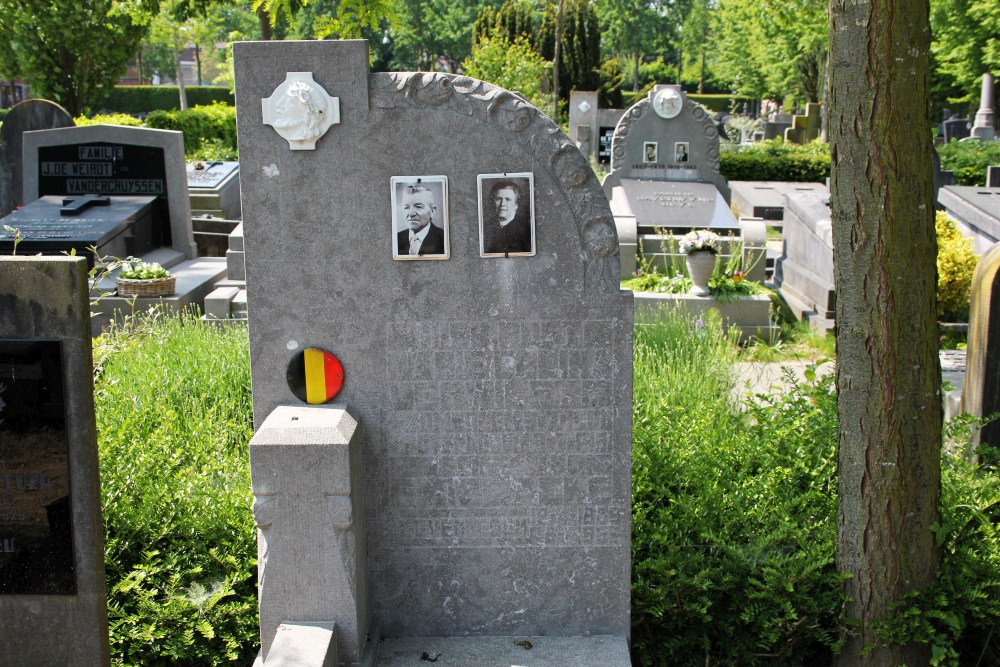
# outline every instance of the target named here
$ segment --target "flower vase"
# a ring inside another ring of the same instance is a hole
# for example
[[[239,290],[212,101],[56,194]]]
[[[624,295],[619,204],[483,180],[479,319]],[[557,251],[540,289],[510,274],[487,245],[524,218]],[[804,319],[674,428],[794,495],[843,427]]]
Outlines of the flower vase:
[[[716,254],[708,251],[692,251],[687,254],[686,259],[686,264],[688,272],[693,284],[689,294],[697,296],[710,296],[709,283],[714,271],[716,260]]]

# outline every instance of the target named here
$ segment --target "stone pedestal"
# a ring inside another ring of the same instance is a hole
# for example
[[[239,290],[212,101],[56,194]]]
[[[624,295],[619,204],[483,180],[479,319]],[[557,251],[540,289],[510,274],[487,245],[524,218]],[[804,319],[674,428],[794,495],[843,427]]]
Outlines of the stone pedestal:
[[[366,551],[363,500],[361,489],[361,426],[343,406],[306,407],[279,406],[268,416],[249,444],[254,517],[258,527],[258,569],[262,664],[271,667],[270,655],[281,624],[334,623],[336,630],[337,663],[342,666],[365,665],[368,627],[368,608],[365,557]]]

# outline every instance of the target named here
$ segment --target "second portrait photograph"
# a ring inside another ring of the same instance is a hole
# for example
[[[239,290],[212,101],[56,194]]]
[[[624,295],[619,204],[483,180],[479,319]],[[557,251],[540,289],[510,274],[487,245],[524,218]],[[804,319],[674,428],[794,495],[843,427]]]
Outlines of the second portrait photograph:
[[[449,258],[448,200],[447,176],[393,176],[391,180],[391,193],[393,258],[400,260],[440,260]]]
[[[480,218],[480,244],[481,256],[535,256],[535,232],[533,174],[529,172],[519,173],[479,174],[478,179]]]

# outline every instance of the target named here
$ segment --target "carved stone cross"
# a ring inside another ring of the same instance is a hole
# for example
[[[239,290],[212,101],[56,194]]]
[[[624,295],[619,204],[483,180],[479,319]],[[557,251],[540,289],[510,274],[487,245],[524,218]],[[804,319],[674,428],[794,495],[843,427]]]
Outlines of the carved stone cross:
[[[71,196],[63,198],[60,213],[63,216],[74,216],[85,210],[91,206],[106,206],[110,205],[110,198],[105,195],[86,194],[82,196]]]

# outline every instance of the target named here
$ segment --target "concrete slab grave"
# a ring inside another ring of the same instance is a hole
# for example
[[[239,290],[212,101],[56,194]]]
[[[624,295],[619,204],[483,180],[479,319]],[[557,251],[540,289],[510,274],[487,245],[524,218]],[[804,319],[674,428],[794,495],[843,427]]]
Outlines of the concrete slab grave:
[[[811,327],[823,331],[829,331],[833,328],[836,308],[834,278],[832,226],[828,194],[803,192],[787,195],[782,233],[783,241],[783,254],[776,262],[774,280],[782,296],[798,319],[808,320]]]
[[[975,252],[982,255],[1000,240],[1000,187],[950,186],[941,187],[938,193],[938,202],[951,217],[955,219],[960,230],[972,239]]]
[[[259,543],[266,551],[260,565],[262,663],[268,666],[278,623],[333,622],[339,664],[370,664],[380,636],[436,642],[465,637],[453,664],[474,664],[495,638],[547,637],[586,647],[590,636],[608,637],[618,648],[608,665],[628,665],[629,620],[632,297],[619,289],[618,243],[609,204],[580,150],[555,124],[516,94],[467,77],[438,73],[369,73],[367,43],[362,41],[234,43],[243,218],[256,439],[251,451],[287,451],[289,455],[251,458]],[[338,358],[344,375],[335,403],[308,407],[285,380],[299,363],[325,387],[312,358]],[[308,125],[316,109],[307,102],[320,92],[338,100],[339,118],[311,147],[294,150],[275,126]],[[483,255],[482,238],[489,228],[527,215],[532,252]],[[292,72],[310,73],[309,94],[264,118],[262,107]],[[406,240],[436,246],[431,255],[398,254]],[[429,235],[430,226],[446,230],[444,251]],[[320,410],[313,416],[279,417],[287,410]],[[393,178],[406,180],[393,208]],[[566,654],[562,665],[587,665]]]
[[[762,181],[730,181],[733,207],[738,209],[740,216],[760,218],[770,226],[781,227],[784,221],[785,199],[791,193],[814,193],[822,195],[829,193],[824,183],[801,183]]]
[[[223,161],[196,161],[186,165],[187,182],[192,216],[208,216],[230,220],[238,219],[240,215],[239,184],[239,163]]]
[[[26,203],[23,191],[23,134],[28,131],[69,127],[74,125],[73,119],[65,109],[56,103],[41,99],[29,99],[14,105],[4,118],[0,132],[0,218]]]
[[[0,614],[5,619],[0,628],[5,664],[88,666],[109,664],[108,632],[97,442],[92,383],[93,372],[86,259],[79,257],[36,257],[0,256],[0,435],[4,468],[0,473]]]

